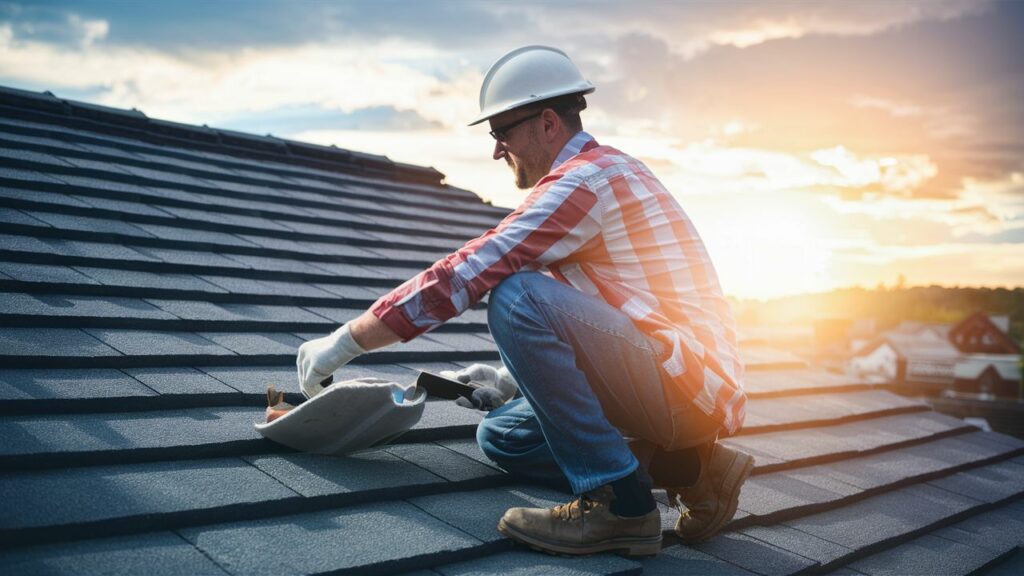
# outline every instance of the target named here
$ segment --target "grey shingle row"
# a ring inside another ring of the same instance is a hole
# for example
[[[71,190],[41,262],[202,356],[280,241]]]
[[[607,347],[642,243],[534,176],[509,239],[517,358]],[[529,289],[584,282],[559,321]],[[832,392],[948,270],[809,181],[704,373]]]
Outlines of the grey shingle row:
[[[864,390],[841,393],[822,393],[806,397],[804,402],[795,402],[790,398],[769,397],[753,400],[748,406],[757,406],[757,410],[748,409],[744,425],[739,434],[756,434],[785,429],[797,426],[802,427],[833,425],[865,418],[916,411],[926,411],[931,409],[924,401],[906,398],[886,391],[876,390]]]
[[[56,328],[0,328],[0,359],[9,368],[121,368],[187,366],[277,366],[293,364],[299,346],[307,340],[324,336],[326,332],[306,333],[268,332],[172,332],[95,328],[72,329]],[[498,357],[492,342],[483,335],[453,332],[440,332],[420,337],[400,347],[385,348],[359,357],[355,362],[373,364],[414,361],[492,360]]]
[[[1022,573],[1023,564],[1021,549],[1024,545],[1024,506],[1018,501],[1002,509],[985,512],[913,539],[887,550],[860,559],[847,565],[849,569],[868,575],[903,574],[940,574],[945,573],[964,574],[1013,575]]]
[[[93,178],[63,175],[60,182],[39,181],[35,171],[0,169],[0,203],[9,213],[10,223],[42,225],[56,223],[69,229],[92,230],[84,224],[90,219],[101,221],[101,229],[142,238],[180,239],[243,247],[268,244],[280,246],[290,240],[301,240],[307,247],[296,251],[315,249],[323,253],[358,256],[360,252],[352,247],[395,247],[411,252],[391,255],[406,258],[429,258],[431,250],[451,248],[496,224],[497,220],[476,223],[466,222],[453,213],[454,220],[418,226],[414,233],[409,231],[409,219],[374,217],[355,213],[282,206],[252,206],[231,198],[222,198],[211,201],[197,194],[171,189],[136,186],[124,183],[113,184]],[[37,215],[25,220],[25,213]]]
[[[74,414],[21,415],[0,417],[0,429],[11,442],[0,447],[0,470],[8,471],[102,464],[238,456],[284,452],[289,450],[260,437],[252,425],[263,420],[263,408],[258,406],[232,407],[183,408],[179,410]],[[481,415],[477,411],[460,407],[451,402],[431,402],[427,403],[422,419],[398,441],[403,443],[473,437]]]
[[[876,551],[894,546],[992,509],[997,504],[1014,500],[1024,494],[1023,466],[1013,461],[1006,461],[979,468],[963,471],[923,484],[917,484],[887,492],[834,509],[766,527],[753,527],[719,536],[695,548],[765,575],[765,557],[778,559],[779,574],[811,569],[828,570],[864,558]],[[993,495],[984,495],[994,485],[1000,488]]]
[[[8,517],[0,522],[0,547],[88,538],[143,531],[166,530],[232,520],[260,518],[348,506],[360,503],[479,488],[511,482],[503,472],[435,443],[419,443],[371,449],[343,457],[330,457],[308,454],[286,454],[169,461],[9,473],[0,479],[3,490],[19,494],[17,501],[10,504]],[[91,498],[75,499],[76,492],[89,494]]]
[[[280,383],[280,378],[292,380],[295,376],[282,368],[279,377],[270,382],[250,378],[245,372],[235,373],[232,380],[213,370],[211,375],[224,384],[242,382],[249,388],[238,392],[250,395],[249,406],[203,407],[175,410],[156,410],[75,414],[15,415],[0,417],[0,430],[22,440],[0,448],[0,466],[7,469],[44,467],[87,463],[92,459],[108,461],[117,457],[145,460],[184,457],[200,450],[205,455],[245,455],[275,448],[255,433],[251,424],[262,419],[262,410],[256,402],[269,382],[289,390],[295,387]],[[796,468],[824,461],[834,461],[856,454],[869,454],[920,443],[976,429],[948,421],[936,423],[930,413],[880,417],[869,421],[822,428],[804,428],[766,434],[768,442],[758,441],[758,435],[729,439],[728,443],[769,445],[774,457],[758,457],[756,473]],[[454,437],[472,438],[482,413],[457,406],[449,401],[428,402],[424,416],[411,433],[401,438],[403,442]],[[847,442],[820,445],[813,455],[809,455],[805,446],[824,429],[826,434],[842,435],[858,424],[876,424],[881,434],[873,439],[850,438]],[[415,372],[405,368],[402,373],[374,373],[408,383],[415,378]]]
[[[40,528],[48,527],[52,539],[87,534],[97,536],[125,529],[127,522],[143,523],[135,529],[187,526],[235,507],[227,516],[254,513],[261,518],[274,517],[254,523],[273,532],[285,525],[302,525],[310,515],[279,516],[326,505],[349,506],[382,496],[411,498],[410,504],[483,542],[500,543],[501,538],[493,528],[493,519],[511,505],[549,506],[567,498],[564,494],[532,486],[514,487],[462,493],[415,496],[418,489],[432,490],[440,477],[452,483],[493,478],[499,474],[492,468],[476,464],[440,446],[412,444],[379,449],[341,459],[301,454],[245,458],[252,468],[235,459],[154,464],[141,466],[100,467],[46,472],[24,472],[7,477],[8,487],[22,486],[26,499],[16,504],[31,512],[12,515]],[[824,564],[846,560],[854,550],[800,531],[802,526],[820,526],[799,518],[787,525],[749,527],[698,547],[731,562],[744,564],[743,548],[774,550],[772,566],[786,568],[784,574],[813,565],[804,555]],[[937,478],[931,483],[941,488],[969,494],[985,493],[990,504],[1012,497],[1024,490],[1019,477],[1020,466],[1012,462]],[[214,535],[215,543],[241,526],[237,521],[225,524],[203,525],[183,532]],[[97,496],[69,507],[56,505],[52,496],[75,490],[75,486]],[[196,494],[185,489],[204,479],[208,488]],[[906,527],[882,525],[888,537]],[[118,491],[133,491],[137,498],[118,498]],[[934,451],[948,449],[948,441],[938,441]],[[25,529],[6,521],[1,530]],[[931,514],[950,511],[946,508],[932,506]],[[256,469],[278,480],[270,484]],[[302,503],[296,495],[320,500]],[[763,573],[766,565],[746,566]],[[13,557],[26,562],[25,551]],[[852,459],[851,467],[866,464]],[[233,487],[247,486],[244,494]],[[415,467],[426,465],[430,473]],[[16,531],[4,535],[20,537]],[[263,554],[249,547],[249,553]]]
[[[921,482],[967,468],[979,467],[1024,453],[1024,441],[995,433],[978,431],[939,439],[920,444],[830,463],[752,476],[744,486],[740,501],[740,509],[749,514],[734,524],[736,528],[751,524],[772,524],[792,517],[838,507],[845,501],[851,501],[872,493]]]
[[[405,216],[428,222],[477,225],[492,221],[497,211],[491,208],[479,211],[481,204],[452,201],[435,203],[389,197],[390,210],[379,205],[380,194],[367,194],[352,191],[346,187],[310,187],[291,181],[270,182],[248,179],[225,180],[190,169],[160,168],[141,160],[133,160],[140,165],[133,165],[131,158],[106,156],[84,151],[59,150],[37,145],[38,152],[10,149],[13,144],[0,130],[0,166],[17,169],[42,171],[61,181],[73,184],[76,177],[130,184],[144,188],[170,188],[197,195],[212,204],[224,204],[223,199],[231,199],[251,210],[262,210],[270,215],[276,212],[294,215],[309,215],[315,213],[301,208],[307,208],[325,214],[335,214],[342,219],[346,212],[363,213],[371,223],[379,217],[381,224],[398,222],[397,217]],[[453,212],[457,212],[461,218],[452,221]]]
[[[72,327],[127,328],[163,331],[179,331],[328,332],[359,315],[365,307],[309,307],[239,303],[219,303],[197,300],[146,299],[47,293],[39,294],[0,292],[0,324],[11,327]],[[438,329],[442,331],[460,331],[487,332],[486,310],[469,310]]]
[[[387,291],[389,287],[333,283],[322,280],[317,283],[249,278],[203,274],[191,274],[80,266],[73,266],[4,261],[0,259],[0,284],[9,292],[47,293],[192,300],[222,303],[289,304],[330,307],[346,304],[367,306]]]
[[[750,397],[790,397],[801,394],[815,394],[827,391],[848,391],[885,388],[889,385],[871,385],[846,375],[820,370],[792,369],[777,369],[779,370],[749,372],[744,375],[744,389]],[[740,340],[741,349],[750,345]]]
[[[33,263],[45,262],[51,265],[79,266],[159,273],[186,274],[229,277],[272,281],[285,280],[315,284],[347,284],[382,287],[395,286],[422,270],[418,267],[386,266],[365,266],[334,261],[300,262],[286,258],[239,254],[224,254],[110,242],[0,234],[0,260],[10,262]]]
[[[197,178],[217,180],[220,185],[234,184],[240,187],[286,187],[309,193],[326,193],[335,197],[346,194],[355,199],[369,195],[386,195],[391,203],[417,206],[441,206],[455,202],[480,213],[487,214],[487,207],[480,204],[471,192],[448,186],[407,184],[375,178],[296,166],[274,160],[259,161],[213,152],[195,152],[179,147],[173,149],[133,139],[121,138],[66,126],[65,119],[38,115],[39,122],[29,121],[24,113],[13,117],[0,118],[0,137],[22,151],[65,154],[83,161],[113,160],[125,169],[171,171],[180,174],[192,174]],[[292,147],[312,147],[305,143],[289,142]],[[52,121],[62,122],[62,126],[53,126]],[[350,155],[370,156],[365,154],[346,152]]]
[[[835,461],[929,441],[935,439],[976,430],[976,428],[958,419],[932,412],[912,412],[828,426],[819,426],[807,431],[783,431],[733,437],[723,440],[725,444],[754,456],[757,462],[756,472],[764,473]]]

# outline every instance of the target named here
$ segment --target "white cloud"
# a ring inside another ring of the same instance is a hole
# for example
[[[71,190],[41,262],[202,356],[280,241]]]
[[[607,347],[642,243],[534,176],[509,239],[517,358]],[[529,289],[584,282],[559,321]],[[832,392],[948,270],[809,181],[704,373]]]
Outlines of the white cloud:
[[[79,42],[82,47],[88,47],[92,45],[97,41],[105,38],[109,31],[109,24],[106,20],[92,19],[85,19],[75,14],[67,15],[69,28],[76,33],[79,38]]]
[[[375,106],[417,110],[423,117],[449,125],[462,123],[476,111],[475,92],[480,80],[477,70],[460,65],[449,55],[426,46],[391,40],[371,46],[344,44],[244,49],[226,53],[194,53],[179,55],[154,50],[95,44],[88,51],[66,46],[17,39],[7,26],[0,33],[0,76],[55,89],[102,89],[99,102],[110,106],[141,109],[151,116],[195,123],[211,123],[244,112],[269,111],[286,106],[313,105],[344,112]],[[82,21],[89,43],[103,36],[102,26]],[[451,61],[450,81],[423,70]]]
[[[950,105],[934,105],[928,106],[906,101],[900,101],[862,94],[856,94],[849,99],[849,103],[856,108],[881,110],[893,118],[902,119],[915,119],[921,121],[927,133],[934,137],[942,139],[962,138],[976,133],[977,120],[974,115]]]
[[[965,179],[961,189],[952,199],[910,199],[895,197],[887,197],[849,201],[836,196],[825,196],[822,201],[839,214],[862,214],[895,225],[900,221],[926,221],[940,223],[949,226],[954,237],[962,237],[971,234],[991,235],[1020,225],[1020,220],[1024,220],[1024,175],[1016,171],[1003,179],[984,181],[970,178]]]

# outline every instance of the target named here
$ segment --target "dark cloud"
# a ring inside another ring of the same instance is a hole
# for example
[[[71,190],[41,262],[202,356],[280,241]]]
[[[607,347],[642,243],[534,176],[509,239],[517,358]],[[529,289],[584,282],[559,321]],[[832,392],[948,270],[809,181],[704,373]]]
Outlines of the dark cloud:
[[[107,21],[110,28],[105,40],[108,44],[144,46],[175,52],[183,52],[265,46],[283,46],[335,40],[376,43],[389,38],[421,41],[437,46],[467,49],[489,44],[526,24],[523,15],[498,15],[484,3],[468,1],[414,2],[395,0],[376,0],[372,2],[297,2],[282,0],[177,0],[170,2],[107,0],[44,0],[0,5],[0,17],[12,23],[19,38],[75,44],[77,39],[69,36],[67,21],[69,17]],[[467,50],[467,58],[494,58]]]

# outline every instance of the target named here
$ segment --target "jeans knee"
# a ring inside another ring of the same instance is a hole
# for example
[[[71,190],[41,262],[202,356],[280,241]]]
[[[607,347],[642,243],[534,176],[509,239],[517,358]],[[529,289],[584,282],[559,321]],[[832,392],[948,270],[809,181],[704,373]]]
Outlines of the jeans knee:
[[[509,311],[513,304],[518,300],[524,292],[529,290],[531,285],[539,280],[547,279],[547,277],[537,272],[528,271],[524,272],[518,272],[507,277],[492,290],[488,303],[488,323],[493,335],[495,331],[501,332],[502,327],[507,327],[509,320]]]
[[[503,449],[503,437],[504,427],[497,422],[500,418],[495,418],[485,417],[478,425],[476,436],[478,444],[482,452],[490,459],[496,461],[506,453]]]

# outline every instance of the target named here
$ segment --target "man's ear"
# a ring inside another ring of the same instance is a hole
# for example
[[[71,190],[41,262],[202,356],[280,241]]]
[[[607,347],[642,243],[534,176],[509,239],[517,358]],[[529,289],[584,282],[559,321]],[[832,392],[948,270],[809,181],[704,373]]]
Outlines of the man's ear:
[[[544,139],[545,143],[552,143],[557,139],[563,125],[561,119],[554,110],[549,108],[544,110],[542,117],[542,124]]]

